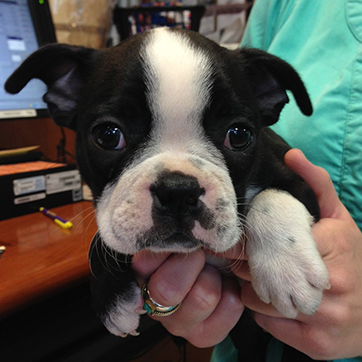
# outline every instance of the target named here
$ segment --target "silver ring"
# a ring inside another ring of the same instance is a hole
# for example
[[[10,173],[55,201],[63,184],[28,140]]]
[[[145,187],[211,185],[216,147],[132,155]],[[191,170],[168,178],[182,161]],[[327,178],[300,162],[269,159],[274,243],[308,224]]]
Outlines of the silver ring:
[[[179,308],[181,304],[182,303],[180,303],[175,306],[169,306],[169,307],[161,305],[153,300],[148,289],[148,283],[145,283],[142,287],[142,296],[144,300],[144,304],[143,309],[146,310],[147,314],[151,316],[167,316],[171,315],[176,312]]]

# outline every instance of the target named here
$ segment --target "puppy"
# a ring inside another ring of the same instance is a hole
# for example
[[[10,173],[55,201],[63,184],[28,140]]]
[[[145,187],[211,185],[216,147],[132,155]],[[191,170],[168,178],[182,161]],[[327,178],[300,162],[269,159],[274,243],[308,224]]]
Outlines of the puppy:
[[[143,303],[141,292],[131,269],[131,255],[143,249],[188,253],[201,247],[216,252],[226,251],[245,237],[253,287],[263,302],[272,304],[286,317],[295,318],[298,311],[310,315],[315,313],[321,301],[323,290],[329,287],[328,274],[311,234],[311,226],[319,214],[318,204],[312,191],[301,179],[284,165],[283,158],[290,147],[268,127],[276,122],[283,107],[288,101],[286,90],[291,91],[301,111],[306,115],[313,113],[311,103],[302,81],[291,66],[277,57],[255,49],[227,50],[198,34],[177,29],[160,28],[129,38],[116,47],[100,50],[64,45],[49,45],[33,53],[9,78],[5,87],[9,93],[17,93],[33,78],[40,78],[48,87],[44,99],[55,122],[77,132],[77,159],[82,176],[93,192],[99,231],[91,246],[90,260],[93,274],[92,289],[95,309],[109,331],[117,335],[136,334]]]

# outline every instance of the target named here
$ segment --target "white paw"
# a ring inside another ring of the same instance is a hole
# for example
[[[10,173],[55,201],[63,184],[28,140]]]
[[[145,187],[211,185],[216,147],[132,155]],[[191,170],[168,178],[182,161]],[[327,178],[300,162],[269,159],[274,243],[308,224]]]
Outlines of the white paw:
[[[138,287],[134,287],[133,290],[129,290],[129,295],[127,295],[128,300],[126,302],[124,297],[118,297],[111,308],[107,313],[102,319],[103,323],[109,332],[117,336],[125,337],[129,334],[134,336],[138,335],[137,329],[139,325],[139,321],[140,315],[147,313],[142,309],[144,301],[142,299],[140,290]]]
[[[310,229],[314,221],[304,205],[287,193],[277,190],[264,190],[253,199],[251,208],[247,216],[248,239],[247,248],[253,288],[264,303],[271,303],[286,317],[293,318],[297,316],[298,311],[308,315],[315,314],[322,300],[323,290],[330,288],[328,272],[318,251]]]

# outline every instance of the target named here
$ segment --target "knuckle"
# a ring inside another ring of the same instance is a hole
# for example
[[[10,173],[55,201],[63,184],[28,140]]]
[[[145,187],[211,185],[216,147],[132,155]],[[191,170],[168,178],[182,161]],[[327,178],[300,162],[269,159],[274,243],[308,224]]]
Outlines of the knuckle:
[[[314,360],[319,360],[330,359],[328,358],[330,355],[332,346],[328,337],[323,333],[319,332],[313,332],[309,330],[305,334],[305,341],[307,342],[308,350],[304,351],[308,356]]]
[[[201,312],[206,312],[212,309],[214,309],[219,302],[221,297],[221,292],[217,290],[213,289],[208,289],[201,285],[195,285],[192,292],[192,298],[193,302]]]
[[[200,336],[197,336],[193,338],[189,338],[189,342],[194,346],[197,348],[207,348],[213,346],[214,344],[209,342],[203,338],[200,338]]]
[[[332,182],[331,178],[328,172],[328,171],[323,168],[319,168],[321,175],[321,176],[325,181],[327,183]]]
[[[353,253],[355,245],[348,240],[345,234],[345,232],[346,231],[342,230],[337,234],[338,237],[336,241],[335,239],[335,246],[338,251],[339,251],[340,255],[340,256],[349,255],[352,253]]]
[[[353,315],[349,309],[345,307],[333,308],[333,313],[329,313],[329,311],[325,311],[324,316],[321,320],[321,324],[323,327],[318,328],[305,325],[302,330],[302,334],[305,348],[304,353],[314,360],[331,360],[336,358],[334,357],[340,353],[341,345],[340,343],[341,331],[345,331],[349,327],[351,319]]]
[[[157,283],[157,290],[152,289],[152,293],[150,290],[151,297],[158,303],[166,306],[170,306],[174,305],[178,303],[183,300],[183,295],[182,291],[178,285],[169,280],[164,280]]]
[[[231,312],[238,312],[236,313],[242,312],[245,308],[245,306],[240,296],[229,296],[228,301],[228,308],[230,311]]]
[[[189,333],[186,339],[193,345],[198,348],[205,348],[212,347],[224,340],[228,334],[221,331],[215,332],[214,328],[211,328],[206,324],[201,323]]]
[[[164,325],[170,334],[174,335],[174,336],[186,338],[187,334],[187,331],[178,324],[174,323],[172,323],[167,325]]]
[[[338,270],[336,270],[330,271],[330,275],[331,293],[336,294],[344,294],[350,290],[353,290],[355,287],[354,282],[352,279],[352,274],[345,268],[338,268]]]
[[[308,356],[314,360],[319,360],[328,359],[328,358],[330,351],[330,345],[328,348],[327,344],[322,341],[312,343],[309,347],[309,353],[307,353]]]
[[[353,312],[351,311],[353,310],[346,305],[344,306],[339,306],[329,318],[330,318],[330,333],[336,334],[339,335],[338,331],[345,330],[346,330],[351,323],[351,322],[355,317]]]

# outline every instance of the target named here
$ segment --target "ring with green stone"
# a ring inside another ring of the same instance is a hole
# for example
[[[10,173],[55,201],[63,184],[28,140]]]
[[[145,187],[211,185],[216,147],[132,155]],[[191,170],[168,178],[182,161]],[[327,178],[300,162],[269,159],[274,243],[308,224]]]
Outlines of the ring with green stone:
[[[145,283],[142,287],[142,296],[144,300],[144,304],[143,308],[147,313],[148,315],[153,316],[167,316],[171,315],[176,312],[179,308],[181,303],[176,305],[177,306],[164,306],[154,301],[151,296],[148,289],[148,283]]]

